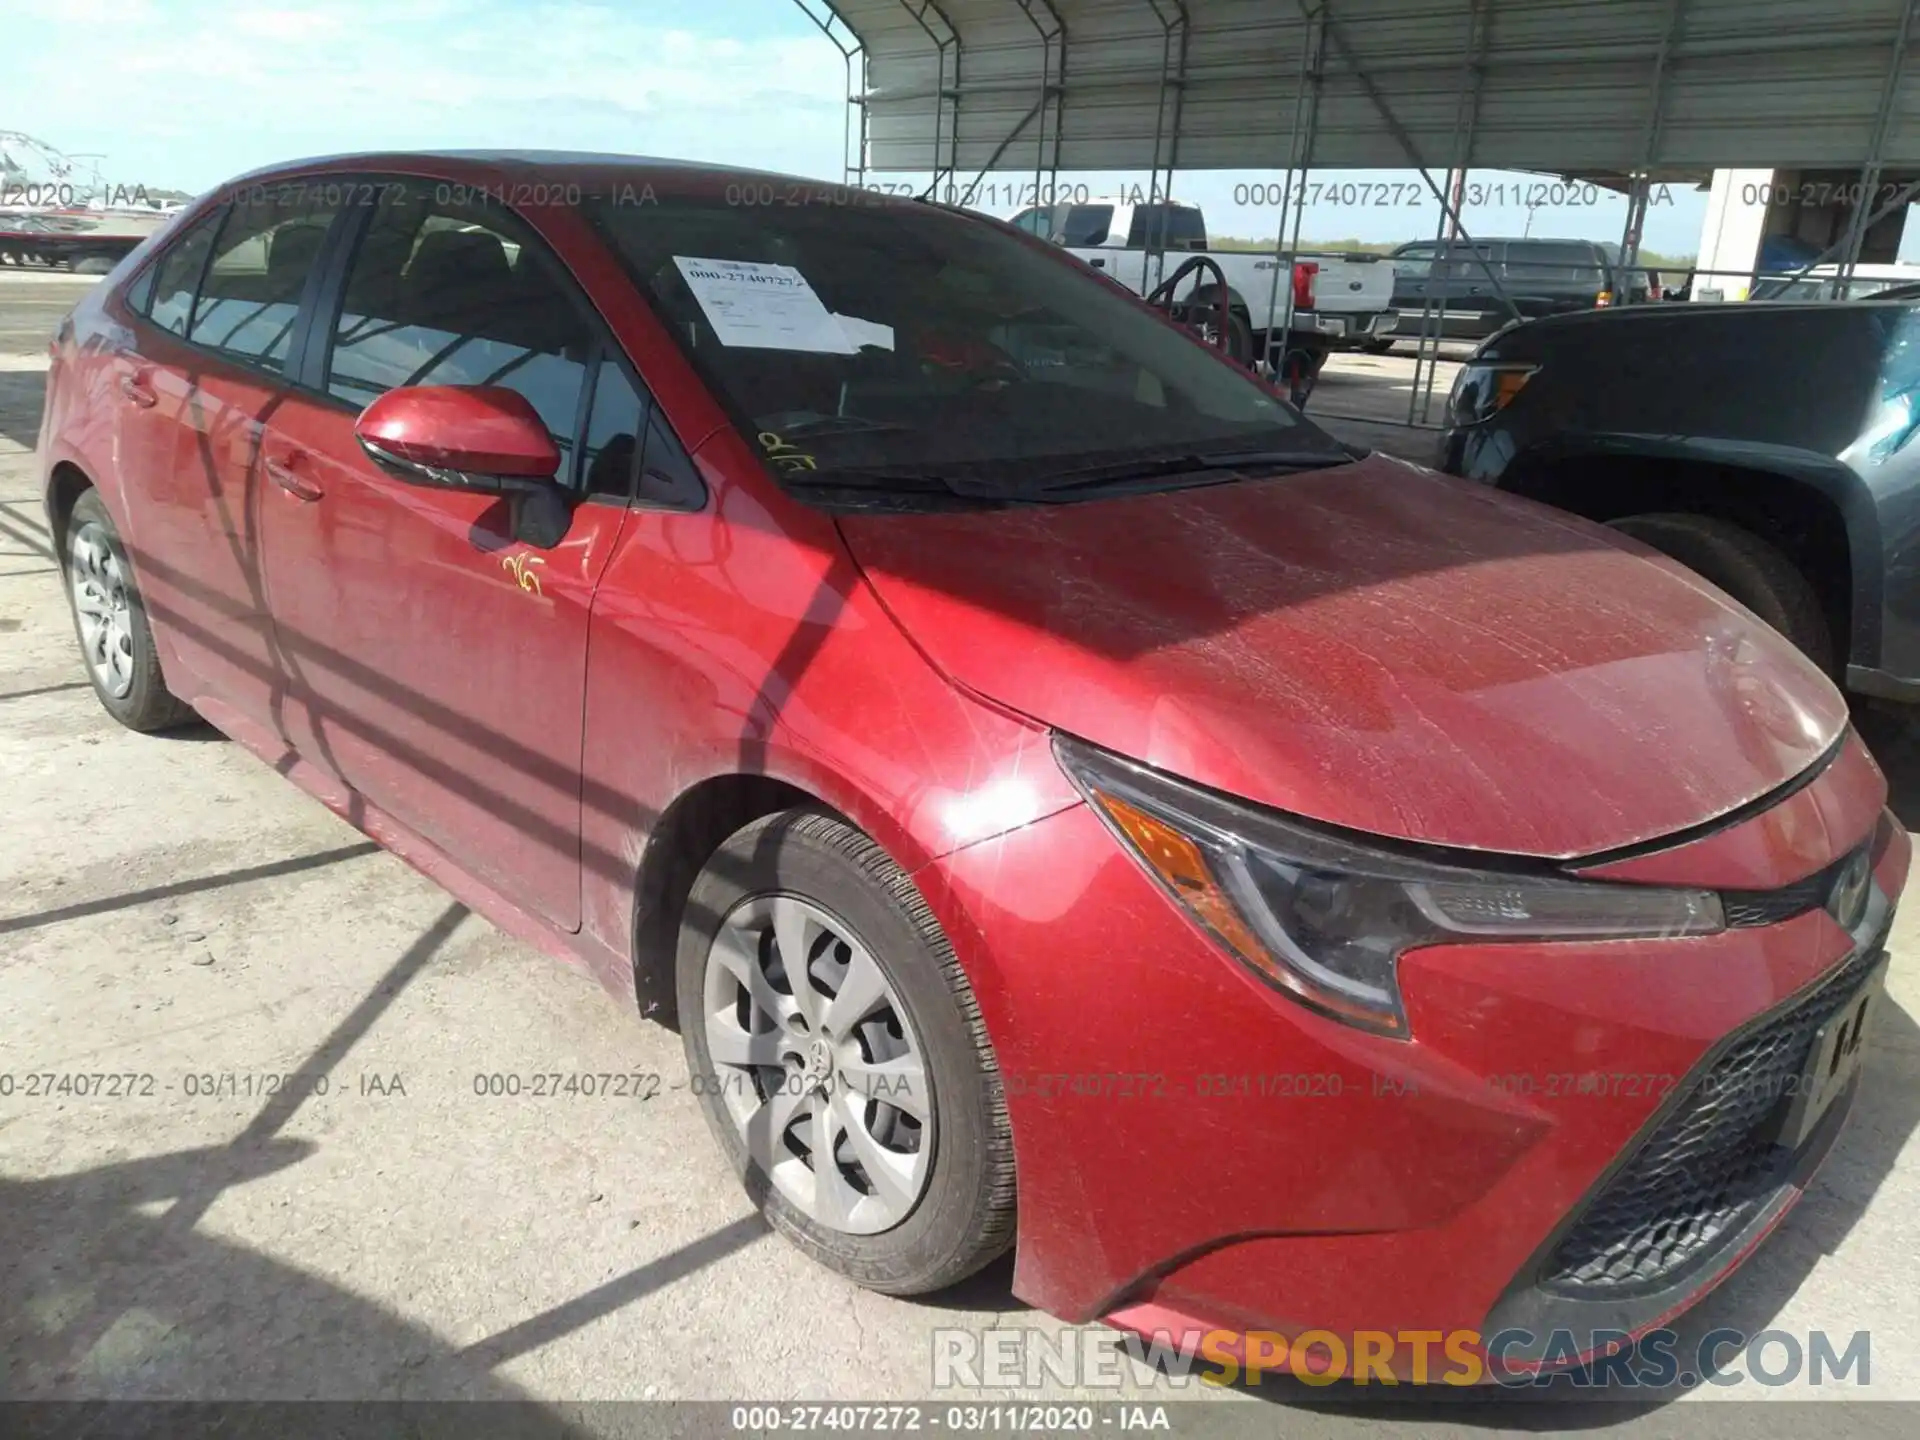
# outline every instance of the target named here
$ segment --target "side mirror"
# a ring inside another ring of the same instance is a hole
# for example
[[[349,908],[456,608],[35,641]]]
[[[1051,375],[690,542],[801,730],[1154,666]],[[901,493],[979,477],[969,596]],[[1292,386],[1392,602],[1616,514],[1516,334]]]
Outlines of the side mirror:
[[[538,548],[552,548],[566,536],[572,517],[572,503],[556,479],[562,458],[557,445],[533,406],[515,390],[497,386],[418,386],[393,389],[370,403],[355,422],[355,435],[369,458],[404,482],[509,497],[513,537]]]
[[[516,391],[500,386],[428,386],[394,388],[370,403],[355,422],[355,436],[371,459],[395,476],[408,482],[500,494],[552,487],[561,462],[560,450],[532,405]]]

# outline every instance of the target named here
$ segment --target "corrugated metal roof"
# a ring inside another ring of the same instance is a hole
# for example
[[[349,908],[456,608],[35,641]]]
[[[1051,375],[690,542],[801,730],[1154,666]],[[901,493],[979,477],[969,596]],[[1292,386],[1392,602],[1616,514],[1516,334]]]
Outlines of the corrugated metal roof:
[[[1472,14],[1482,14],[1479,95],[1467,164],[1492,168],[1626,171],[1643,167],[1850,166],[1868,155],[1906,0],[1479,0],[1310,0],[1305,9],[1328,11],[1338,35],[1325,51],[1311,163],[1328,167],[1401,167],[1410,162],[1355,71],[1363,72],[1429,165],[1448,165],[1465,118]],[[1284,0],[829,0],[866,49],[867,164],[872,170],[1145,170],[1173,159],[1181,169],[1281,168],[1289,164],[1305,54],[1314,31],[1300,4]],[[1897,93],[1881,159],[1889,166],[1920,166],[1920,73]],[[1664,51],[1665,100],[1653,126],[1654,73]]]

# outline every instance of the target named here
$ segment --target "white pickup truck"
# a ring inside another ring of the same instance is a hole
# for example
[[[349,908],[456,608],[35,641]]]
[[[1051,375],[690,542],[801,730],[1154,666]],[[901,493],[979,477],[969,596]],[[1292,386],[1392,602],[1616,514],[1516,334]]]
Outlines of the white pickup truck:
[[[1374,254],[1302,252],[1298,254],[1209,250],[1202,210],[1179,202],[1130,203],[1120,198],[1098,197],[1023,209],[1009,223],[1057,244],[1137,293],[1148,294],[1196,253],[1204,253],[1219,266],[1228,287],[1232,322],[1228,349],[1243,362],[1262,355],[1278,370],[1289,350],[1308,360],[1314,373],[1331,349],[1360,349],[1393,333],[1399,319],[1393,306],[1394,268]],[[1209,277],[1190,298],[1209,302],[1214,284]],[[1188,299],[1198,276],[1182,283],[1179,299]]]

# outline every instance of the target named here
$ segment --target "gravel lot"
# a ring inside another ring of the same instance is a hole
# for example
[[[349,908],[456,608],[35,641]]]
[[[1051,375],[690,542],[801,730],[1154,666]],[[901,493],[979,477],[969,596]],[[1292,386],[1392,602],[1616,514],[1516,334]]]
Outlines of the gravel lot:
[[[596,987],[501,934],[210,729],[155,739],[121,731],[87,690],[44,531],[32,462],[48,332],[84,282],[0,273],[0,876],[0,1072],[17,1078],[0,1111],[0,1397],[739,1399],[931,1397],[931,1333],[943,1327],[1059,1326],[1012,1301],[1006,1263],[952,1294],[910,1304],[857,1291],[766,1235],[721,1167],[689,1093],[677,1036],[621,1010]],[[1822,1180],[1760,1256],[1688,1321],[1689,1328],[1872,1330],[1872,1397],[1920,1399],[1920,1204],[1920,1042],[1913,905],[1907,908],[1862,1105]],[[1680,1407],[1563,1409],[1541,1418],[1503,1394],[1465,1408],[1264,1385],[1260,1401],[1229,1393],[1218,1415],[1290,1435],[1612,1426],[1647,1435],[1731,1430],[1732,1412],[1692,1400],[1835,1396],[1835,1390],[1769,1389],[1701,1388]],[[652,1100],[486,1098],[475,1077],[555,1071],[659,1075]],[[1878,719],[1874,733],[1912,824],[1920,817],[1920,750],[1900,722]],[[24,1094],[22,1076],[72,1073],[131,1075],[133,1094]],[[1838,1435],[1911,1432],[1908,1408],[1851,1404],[1827,1422]],[[1799,1430],[1805,1412],[1739,1406],[1739,1430]],[[1128,1393],[1178,1398],[1194,1393],[1128,1367]],[[327,1091],[273,1081],[293,1071],[328,1077]]]

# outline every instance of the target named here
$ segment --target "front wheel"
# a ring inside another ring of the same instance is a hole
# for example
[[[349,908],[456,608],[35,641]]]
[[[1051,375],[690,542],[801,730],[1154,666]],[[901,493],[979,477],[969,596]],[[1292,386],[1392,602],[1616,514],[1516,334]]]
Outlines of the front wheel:
[[[1789,558],[1779,550],[1739,524],[1719,518],[1682,513],[1655,513],[1622,517],[1608,523],[1616,529],[1679,561],[1740,602],[1787,638],[1830,676],[1836,673],[1834,637],[1813,587]]]
[[[969,984],[914,883],[870,839],[830,812],[804,807],[758,820],[726,841],[703,869],[688,898],[677,951],[677,997],[691,1082],[722,1150],[771,1224],[810,1257],[866,1287],[892,1294],[917,1294],[949,1287],[1004,1253],[1014,1237],[1014,1180],[1011,1138],[997,1065]]]

